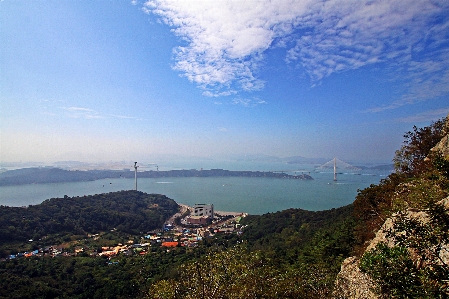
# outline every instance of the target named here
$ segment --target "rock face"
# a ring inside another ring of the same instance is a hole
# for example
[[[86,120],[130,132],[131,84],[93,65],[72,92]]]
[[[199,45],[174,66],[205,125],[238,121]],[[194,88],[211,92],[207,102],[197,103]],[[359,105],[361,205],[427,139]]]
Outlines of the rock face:
[[[334,298],[339,299],[375,299],[380,298],[372,291],[375,289],[376,285],[370,277],[359,269],[359,259],[355,257],[352,257],[345,259],[341,266],[341,270],[337,277],[335,287],[334,294]]]
[[[337,277],[335,284],[334,298],[339,299],[373,299],[382,298],[375,294],[376,284],[368,275],[362,272],[359,267],[360,258],[356,257],[347,258],[342,264],[340,272]],[[394,246],[393,240],[388,238],[386,232],[393,227],[394,215],[386,220],[375,236],[370,242],[366,250],[367,251],[375,248],[378,243],[382,242],[388,244],[388,246]],[[436,146],[431,150],[440,152],[449,161],[449,113],[446,119],[445,130],[446,134]],[[407,211],[408,217],[416,219],[424,223],[429,219],[428,214],[424,211],[419,211],[411,209]],[[444,246],[440,252],[440,257],[443,263],[449,263],[449,246]],[[449,196],[438,203],[445,206],[446,209],[449,210]]]
[[[337,277],[335,284],[334,299],[375,299],[381,298],[372,291],[376,289],[376,283],[366,274],[362,272],[359,267],[359,258],[355,257],[351,257],[344,260],[342,264],[340,272]],[[394,241],[388,238],[385,232],[392,228],[394,222],[393,218],[388,218],[384,223],[381,228],[370,242],[366,250],[367,251],[375,248],[378,243],[382,242],[392,246],[394,245]],[[408,210],[408,217],[418,219],[422,222],[428,221],[428,214],[423,211],[418,211]],[[444,263],[449,263],[449,250],[448,246],[444,246],[440,256]],[[437,203],[442,205],[449,211],[449,196]]]
[[[376,299],[380,297],[373,292],[376,288],[376,283],[366,274],[359,269],[360,259],[356,257],[349,257],[342,263],[340,272],[337,277],[335,284],[334,298],[339,299]],[[387,219],[375,236],[370,242],[366,250],[367,251],[374,249],[381,241],[389,246],[394,246],[394,241],[387,237],[386,232],[392,228],[394,223],[394,215]],[[432,151],[439,151],[445,158],[449,160],[449,113],[446,119],[446,134],[436,146],[432,148]],[[429,218],[428,214],[424,211],[409,209],[407,213],[408,218],[413,218],[423,223],[427,222]],[[440,257],[443,263],[449,264],[449,246],[444,245],[440,253]],[[442,205],[449,211],[449,196],[437,203]]]
[[[433,148],[432,147],[432,151],[437,151],[441,153],[446,159],[449,159],[449,113],[448,116],[446,118],[446,125],[445,123],[446,130],[446,134],[437,145]]]
[[[433,148],[432,149],[433,151],[437,151],[441,152],[444,157],[446,157],[446,160],[449,156],[449,134],[442,138],[442,140]]]

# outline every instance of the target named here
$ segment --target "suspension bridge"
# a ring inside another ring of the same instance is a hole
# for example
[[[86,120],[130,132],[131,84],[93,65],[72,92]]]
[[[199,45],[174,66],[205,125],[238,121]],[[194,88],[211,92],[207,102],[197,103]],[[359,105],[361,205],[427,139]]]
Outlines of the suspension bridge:
[[[356,172],[361,170],[361,169],[343,161],[339,159],[335,158],[327,162],[316,168],[317,170],[321,169],[322,170],[328,170],[333,169],[334,177],[334,181],[338,180],[337,179],[337,170],[340,170]]]

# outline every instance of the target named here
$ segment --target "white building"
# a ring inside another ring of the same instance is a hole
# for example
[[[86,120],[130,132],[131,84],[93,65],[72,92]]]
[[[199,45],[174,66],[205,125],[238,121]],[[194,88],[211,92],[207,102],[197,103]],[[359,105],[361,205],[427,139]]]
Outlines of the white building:
[[[211,218],[212,220],[214,217],[214,208],[213,204],[195,204],[194,207],[194,216],[207,216]]]

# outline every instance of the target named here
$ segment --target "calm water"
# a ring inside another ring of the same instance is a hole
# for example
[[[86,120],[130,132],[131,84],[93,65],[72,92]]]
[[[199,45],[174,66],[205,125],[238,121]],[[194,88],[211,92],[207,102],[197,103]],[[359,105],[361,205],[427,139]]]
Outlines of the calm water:
[[[263,214],[269,212],[274,212],[290,208],[300,208],[308,210],[323,210],[343,206],[353,202],[357,194],[357,190],[365,188],[372,184],[377,184],[386,175],[381,173],[349,174],[339,174],[337,182],[333,182],[333,173],[325,173],[311,172],[314,181],[306,181],[287,179],[227,177],[199,178],[164,178],[158,179],[142,178],[138,180],[138,189],[143,192],[164,194],[182,204],[193,205],[197,203],[213,203],[216,210],[246,212],[252,214]],[[0,205],[13,206],[22,206],[38,204],[46,199],[65,196],[80,196],[134,189],[134,179],[104,179],[90,182],[79,182],[48,184],[40,184],[0,187]]]

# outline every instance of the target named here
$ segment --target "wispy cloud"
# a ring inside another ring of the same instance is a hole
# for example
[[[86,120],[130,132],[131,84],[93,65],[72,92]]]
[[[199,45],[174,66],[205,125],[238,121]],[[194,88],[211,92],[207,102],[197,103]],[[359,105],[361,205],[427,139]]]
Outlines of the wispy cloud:
[[[68,111],[85,112],[94,112],[94,110],[88,108],[76,107],[64,107],[64,109]]]
[[[232,104],[236,105],[240,105],[246,107],[253,107],[264,104],[267,104],[267,102],[263,100],[257,99],[259,98],[247,99],[240,98],[236,98],[232,100]]]
[[[219,92],[213,92],[210,90],[205,90],[203,93],[204,96],[211,97],[229,96],[230,95],[236,94],[238,92],[235,90],[230,90]],[[205,89],[207,89],[207,87],[202,87]]]
[[[141,120],[143,119],[131,116],[120,115],[110,114],[102,114],[94,110],[89,108],[79,107],[75,107],[71,106],[73,107],[60,107],[68,113],[68,117],[73,118],[94,119],[116,118],[121,119],[128,119]]]
[[[265,83],[256,75],[264,61],[266,50],[275,46],[284,48],[286,62],[298,65],[310,78],[312,86],[332,74],[359,68],[369,65],[383,63],[393,71],[403,70],[402,80],[407,80],[408,88],[403,98],[385,107],[375,107],[372,111],[390,109],[449,93],[449,63],[447,58],[449,45],[449,2],[442,0],[429,1],[419,0],[334,0],[328,1],[302,0],[242,1],[196,1],[150,0],[145,3],[144,10],[161,17],[162,21],[172,27],[175,34],[184,40],[184,45],[174,48],[175,60],[174,69],[203,89],[206,96],[234,95],[238,90],[261,90]]]
[[[449,111],[449,107],[445,108],[427,111],[414,115],[407,117],[397,119],[398,122],[409,123],[415,123],[424,122],[435,121],[448,115]]]
[[[119,115],[111,114],[106,115],[113,118],[126,119],[140,120],[144,120],[142,118],[131,116]]]
[[[419,40],[410,47],[409,55],[401,61],[391,64],[396,72],[396,81],[404,81],[405,93],[397,100],[388,105],[375,107],[367,110],[369,112],[379,112],[394,109],[402,106],[445,96],[449,95],[449,17],[428,28],[428,32]]]
[[[88,108],[78,107],[63,107],[61,108],[68,112],[68,116],[72,118],[96,119],[103,118],[105,117],[100,116],[96,111]]]

